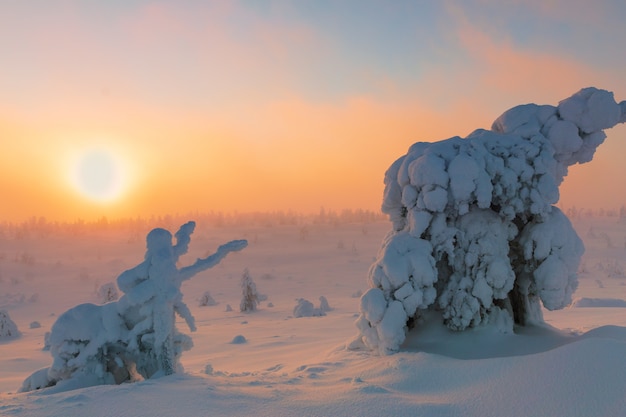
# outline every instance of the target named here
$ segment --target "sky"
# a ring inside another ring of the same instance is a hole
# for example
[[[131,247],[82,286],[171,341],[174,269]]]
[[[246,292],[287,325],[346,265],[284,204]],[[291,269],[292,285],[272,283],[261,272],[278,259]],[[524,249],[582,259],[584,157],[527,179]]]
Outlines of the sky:
[[[312,214],[320,210],[381,209],[384,171],[416,141],[436,141],[489,126],[504,111],[516,105],[531,102],[554,105],[584,87],[593,86],[613,91],[617,101],[626,100],[624,40],[626,36],[626,3],[622,1],[544,0],[392,1],[349,0],[285,1],[94,1],[0,0],[0,222],[21,222],[34,216],[56,221],[66,221],[219,211],[295,211]],[[626,167],[621,161],[626,152],[626,125],[613,128],[591,163],[573,167],[561,187],[561,206],[614,209],[626,204]]]

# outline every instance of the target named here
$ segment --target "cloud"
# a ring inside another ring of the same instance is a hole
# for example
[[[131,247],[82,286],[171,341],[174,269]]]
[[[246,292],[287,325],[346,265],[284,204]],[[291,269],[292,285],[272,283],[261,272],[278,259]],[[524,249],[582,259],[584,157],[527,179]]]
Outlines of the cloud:
[[[437,80],[433,85],[447,85],[450,90],[455,92],[452,97],[474,97],[478,100],[490,100],[494,105],[509,102],[513,104],[530,101],[551,103],[556,99],[563,98],[583,87],[601,81],[601,75],[594,68],[571,58],[524,48],[514,44],[509,33],[489,33],[490,27],[475,26],[464,14],[463,10],[455,6],[448,6],[448,12],[453,19],[454,39],[459,57],[453,68],[443,68],[434,76]]]
[[[152,59],[161,66],[152,69],[168,83],[178,85],[181,92],[190,96],[205,94],[205,103],[218,100],[229,102],[234,98],[239,99],[262,95],[269,97],[296,87],[300,81],[300,76],[324,57],[327,46],[312,28],[300,22],[284,21],[273,21],[235,2],[221,3],[212,2],[181,6],[174,3],[144,6],[131,15],[124,18],[122,27],[129,35],[130,45],[125,46],[140,53],[136,59]],[[146,74],[148,80],[156,81],[150,74]],[[157,87],[154,82],[149,86]]]

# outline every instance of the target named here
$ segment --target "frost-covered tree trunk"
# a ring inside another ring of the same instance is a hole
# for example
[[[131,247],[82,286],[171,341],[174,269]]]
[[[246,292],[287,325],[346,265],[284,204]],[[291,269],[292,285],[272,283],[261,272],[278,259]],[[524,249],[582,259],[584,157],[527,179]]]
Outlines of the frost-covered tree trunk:
[[[377,259],[369,273],[370,289],[361,297],[361,314],[357,322],[359,337],[357,341],[384,354],[395,352],[404,340],[409,326],[418,322],[424,310],[438,311],[447,328],[458,330],[485,325],[494,325],[504,331],[512,331],[514,324],[522,325],[543,323],[542,306],[550,310],[559,309],[569,304],[577,285],[576,273],[583,251],[583,245],[566,216],[554,205],[559,199],[559,185],[567,174],[569,165],[591,161],[596,148],[606,139],[603,130],[626,121],[626,101],[616,103],[611,92],[587,87],[555,106],[530,104],[514,107],[495,120],[491,130],[477,130],[464,139],[457,137],[433,143],[416,143],[410,147],[408,153],[394,162],[385,174],[385,187],[382,208],[389,216],[393,229],[384,240]]]

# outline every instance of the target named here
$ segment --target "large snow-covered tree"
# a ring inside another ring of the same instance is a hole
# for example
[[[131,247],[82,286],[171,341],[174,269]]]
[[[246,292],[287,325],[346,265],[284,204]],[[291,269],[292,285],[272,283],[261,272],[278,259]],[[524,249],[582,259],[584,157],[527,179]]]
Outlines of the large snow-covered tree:
[[[577,285],[577,270],[584,248],[567,217],[554,205],[559,199],[559,186],[572,164],[590,162],[596,149],[606,138],[604,130],[626,121],[626,101],[616,103],[612,93],[594,88],[585,88],[555,106],[530,104],[514,107],[500,116],[489,130],[477,130],[465,138],[456,137],[433,143],[417,142],[386,171],[382,209],[394,224],[369,272],[370,289],[361,297],[358,342],[383,354],[395,352],[404,340],[409,326],[418,322],[426,310],[437,310],[448,329],[459,330],[494,323],[504,330],[513,330],[514,325],[543,323],[541,305],[550,310],[559,309],[569,304]]]
[[[182,282],[191,278],[199,272],[217,265],[228,253],[241,250],[247,246],[247,240],[237,240],[221,245],[214,254],[179,269],[176,265],[180,256],[186,253],[195,226],[195,222],[187,222],[176,234],[176,244],[172,245],[172,234],[165,229],[157,228],[148,233],[146,240],[147,248],[144,261],[121,274],[117,280],[118,287],[125,294],[117,301],[102,305],[81,304],[60,315],[52,327],[49,340],[53,362],[52,366],[36,372],[25,380],[21,390],[26,391],[54,385],[61,381],[71,380],[77,386],[100,384],[120,383],[137,377],[146,378],[171,374],[182,369],[179,360],[182,352],[191,348],[192,342],[190,337],[178,331],[175,325],[175,314],[184,319],[191,331],[195,331],[194,318],[184,300],[180,290]]]

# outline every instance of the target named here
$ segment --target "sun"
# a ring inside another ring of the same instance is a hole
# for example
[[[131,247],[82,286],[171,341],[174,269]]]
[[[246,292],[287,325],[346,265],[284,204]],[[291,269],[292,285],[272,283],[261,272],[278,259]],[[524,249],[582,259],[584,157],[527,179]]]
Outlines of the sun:
[[[73,185],[80,194],[89,199],[98,202],[111,202],[117,200],[123,193],[125,186],[124,170],[120,158],[110,151],[102,148],[95,148],[82,151],[76,158],[72,165],[71,174],[71,181]]]

